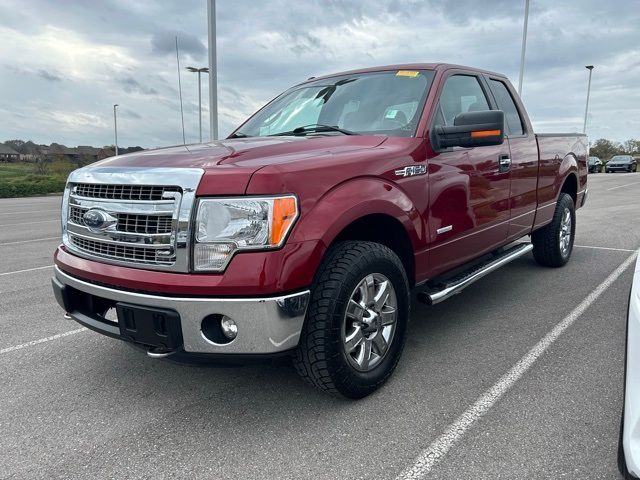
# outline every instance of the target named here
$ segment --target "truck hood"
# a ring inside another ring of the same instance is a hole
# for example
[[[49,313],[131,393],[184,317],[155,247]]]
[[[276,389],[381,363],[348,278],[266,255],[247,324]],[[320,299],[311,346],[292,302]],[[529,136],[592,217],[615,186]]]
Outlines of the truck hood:
[[[294,137],[258,137],[224,140],[207,143],[178,146],[142,151],[106,159],[91,165],[102,167],[144,167],[199,168],[204,169],[205,173],[198,190],[198,194],[240,194],[244,193],[252,174],[264,166],[309,160],[313,158],[332,156],[374,148],[383,143],[388,137],[368,135],[357,136],[330,135],[326,136]]]
[[[241,166],[256,169],[266,165],[288,162],[312,157],[335,154],[376,147],[386,140],[387,136],[335,136],[300,137],[256,137],[244,139],[230,139],[207,143],[176,146],[137,152],[106,159],[94,164],[95,166],[168,167],[214,169],[219,166]]]

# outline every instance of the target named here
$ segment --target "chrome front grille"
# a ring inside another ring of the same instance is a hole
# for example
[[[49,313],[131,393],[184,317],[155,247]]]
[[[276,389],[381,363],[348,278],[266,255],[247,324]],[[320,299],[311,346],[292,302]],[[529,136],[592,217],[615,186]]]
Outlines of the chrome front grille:
[[[70,251],[80,256],[103,262],[149,269],[178,271],[189,272],[190,230],[191,211],[195,203],[195,190],[204,171],[197,169],[86,167],[72,173],[68,181],[63,202],[63,242]]]
[[[116,213],[117,220],[116,231],[145,234],[167,234],[172,232],[172,215],[150,215],[126,213]],[[85,212],[90,208],[72,205],[70,208],[69,220],[78,225],[84,225],[83,216]]]
[[[96,198],[122,200],[134,200],[153,201],[162,200],[165,192],[179,192],[181,187],[175,186],[128,185],[94,184],[79,183],[75,185],[74,192],[76,195],[89,198]]]
[[[78,237],[71,235],[71,241],[75,246],[83,251],[102,257],[128,261],[137,263],[160,264],[169,265],[173,262],[164,258],[158,256],[157,250],[141,247],[113,244]]]
[[[118,222],[117,226],[118,230],[128,232],[150,234],[159,234],[170,233],[172,229],[172,216],[168,215],[144,215],[126,214],[118,214]]]

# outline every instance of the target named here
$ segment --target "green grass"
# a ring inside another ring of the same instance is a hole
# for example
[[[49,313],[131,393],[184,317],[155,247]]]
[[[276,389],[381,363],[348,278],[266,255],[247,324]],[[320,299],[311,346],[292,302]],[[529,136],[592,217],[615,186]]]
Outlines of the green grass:
[[[40,173],[34,163],[0,163],[0,198],[19,197],[37,195],[43,195],[51,193],[61,193],[64,189],[67,177],[70,172],[76,168],[76,166],[67,161],[54,161],[47,165],[46,173]]]

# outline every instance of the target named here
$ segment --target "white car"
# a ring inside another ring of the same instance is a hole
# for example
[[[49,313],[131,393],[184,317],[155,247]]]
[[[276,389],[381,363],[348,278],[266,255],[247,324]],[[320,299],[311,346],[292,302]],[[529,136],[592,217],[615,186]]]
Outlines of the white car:
[[[621,423],[618,453],[618,466],[625,479],[635,479],[640,477],[640,257],[636,262],[633,282],[629,300],[625,368],[625,384],[623,413]]]

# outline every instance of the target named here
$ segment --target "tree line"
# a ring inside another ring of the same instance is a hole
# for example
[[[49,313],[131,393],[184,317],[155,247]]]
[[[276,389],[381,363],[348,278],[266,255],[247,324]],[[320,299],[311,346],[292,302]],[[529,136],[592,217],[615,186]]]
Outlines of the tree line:
[[[624,142],[617,142],[602,138],[590,143],[590,156],[597,157],[604,161],[608,160],[615,155],[631,155],[635,157],[640,157],[640,140],[634,139],[630,139]]]

